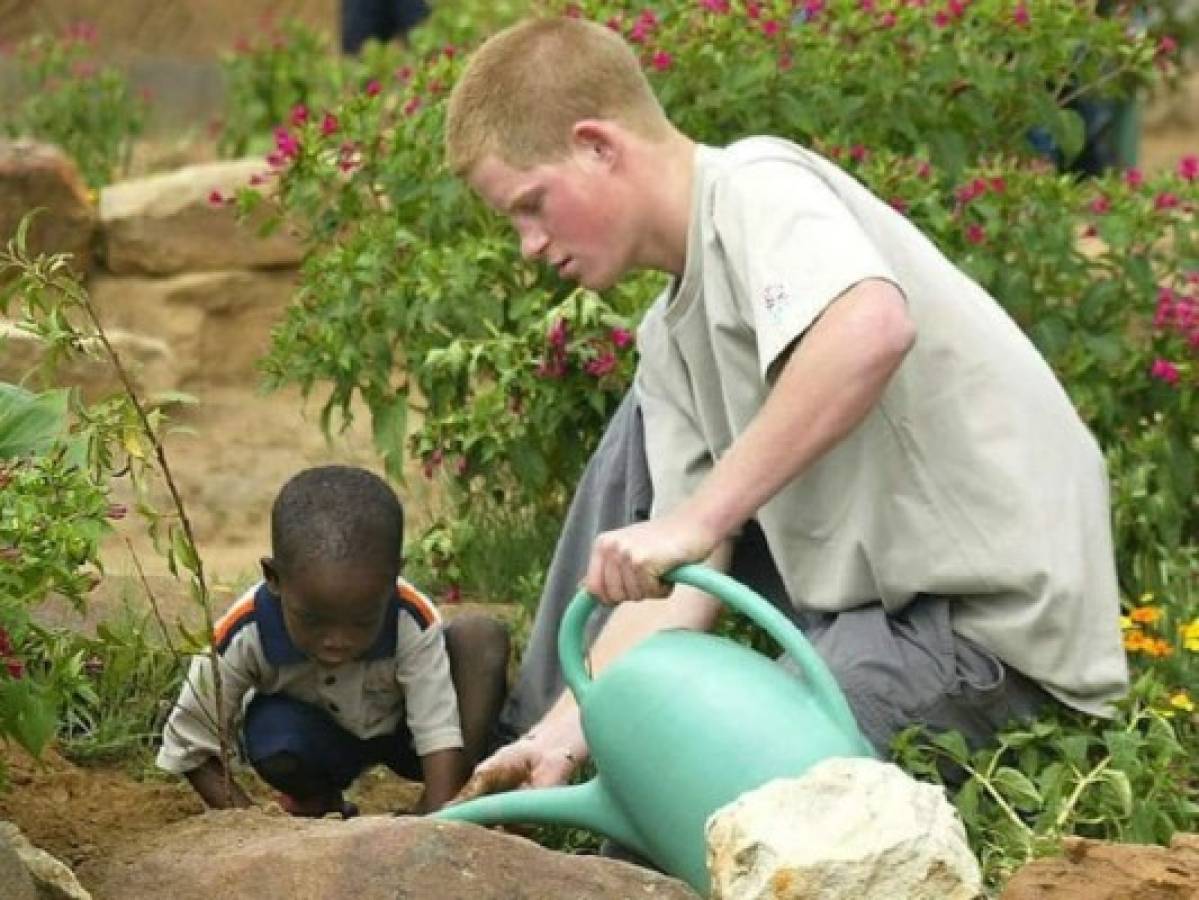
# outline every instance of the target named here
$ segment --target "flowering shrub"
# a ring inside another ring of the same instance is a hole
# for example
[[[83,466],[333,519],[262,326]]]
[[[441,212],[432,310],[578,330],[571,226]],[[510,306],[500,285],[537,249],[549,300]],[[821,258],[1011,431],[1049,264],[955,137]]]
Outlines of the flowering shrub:
[[[106,489],[80,465],[83,448],[67,434],[67,395],[63,390],[37,395],[0,382],[0,646],[0,740],[13,739],[36,755],[56,730],[62,694],[54,689],[63,678],[54,665],[43,665],[29,649],[36,641],[28,612],[53,590],[77,602],[93,584],[100,540],[108,517],[120,514],[109,505]]]
[[[144,126],[146,99],[133,93],[124,75],[114,67],[101,64],[94,55],[95,29],[84,22],[71,26],[59,40],[38,34],[18,46],[13,54],[16,104],[1,116],[4,132],[11,137],[34,137],[58,145],[76,161],[86,182],[94,189],[108,183],[127,166],[134,138],[140,134]]]

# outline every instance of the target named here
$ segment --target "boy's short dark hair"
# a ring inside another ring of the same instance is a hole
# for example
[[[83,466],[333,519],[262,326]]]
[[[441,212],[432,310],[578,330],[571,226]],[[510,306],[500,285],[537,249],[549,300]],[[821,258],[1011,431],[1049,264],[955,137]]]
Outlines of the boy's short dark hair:
[[[403,508],[395,492],[381,477],[359,467],[329,465],[302,470],[284,485],[274,502],[271,513],[271,539],[274,562],[282,572],[293,573],[313,564],[349,561],[399,570],[403,540]]]

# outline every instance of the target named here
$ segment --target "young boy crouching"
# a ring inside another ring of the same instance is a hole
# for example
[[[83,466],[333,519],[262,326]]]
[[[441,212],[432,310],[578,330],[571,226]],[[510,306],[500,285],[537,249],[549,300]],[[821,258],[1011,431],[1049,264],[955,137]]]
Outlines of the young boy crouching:
[[[272,556],[260,560],[264,579],[233,604],[215,626],[213,637],[220,664],[225,734],[264,781],[282,793],[281,805],[294,815],[356,814],[342,793],[364,769],[380,763],[425,786],[416,812],[437,810],[453,797],[485,750],[504,692],[509,640],[504,625],[483,616],[464,616],[445,627],[433,603],[400,576],[404,510],[395,494],[382,479],[360,468],[328,466],[304,470],[286,483],[272,506],[271,520]],[[184,775],[209,807],[248,806],[249,798],[226,774],[220,758],[211,657],[207,652],[196,656],[166,726],[156,764],[170,772]]]

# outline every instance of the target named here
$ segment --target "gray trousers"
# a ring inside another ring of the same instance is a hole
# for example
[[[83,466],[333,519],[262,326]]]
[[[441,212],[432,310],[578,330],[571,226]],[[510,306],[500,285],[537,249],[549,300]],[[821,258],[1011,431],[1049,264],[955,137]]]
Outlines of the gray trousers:
[[[894,735],[912,724],[922,724],[934,731],[959,730],[973,746],[984,744],[1009,721],[1034,716],[1050,698],[1038,685],[1004,664],[990,652],[952,631],[952,599],[921,594],[897,614],[887,614],[880,603],[869,603],[837,615],[806,612],[792,606],[760,528],[751,521],[737,541],[729,574],[770,600],[801,629],[833,673],[865,735],[884,756]],[[652,500],[641,411],[632,389],[617,409],[583,475],[569,509],[548,573],[529,641],[516,680],[499,720],[500,740],[511,740],[535,724],[562,692],[564,685],[558,661],[557,636],[562,617],[585,572],[592,544],[597,534],[648,518]],[[593,642],[611,611],[600,607],[588,623],[587,639]]]

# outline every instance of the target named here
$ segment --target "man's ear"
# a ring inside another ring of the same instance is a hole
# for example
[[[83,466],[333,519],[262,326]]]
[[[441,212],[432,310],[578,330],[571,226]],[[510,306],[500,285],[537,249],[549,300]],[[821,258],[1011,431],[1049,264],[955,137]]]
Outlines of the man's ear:
[[[279,577],[277,568],[274,560],[270,557],[261,557],[260,562],[261,571],[268,587],[272,593],[279,596]]]
[[[609,168],[613,167],[619,160],[623,149],[623,134],[613,122],[600,119],[586,119],[576,122],[572,129],[572,144],[576,153],[582,153],[588,161],[600,163]]]

